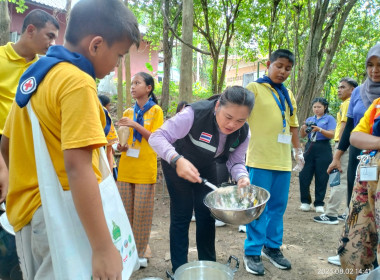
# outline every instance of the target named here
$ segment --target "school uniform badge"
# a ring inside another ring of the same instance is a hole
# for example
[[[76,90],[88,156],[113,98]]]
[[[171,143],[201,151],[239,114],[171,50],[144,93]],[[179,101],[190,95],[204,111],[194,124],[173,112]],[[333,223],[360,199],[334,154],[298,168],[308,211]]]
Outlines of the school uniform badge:
[[[212,139],[212,135],[204,132],[202,132],[200,136],[199,140],[202,141],[206,143],[210,143],[211,139]]]
[[[36,84],[37,85],[35,77],[31,77],[27,79],[20,85],[20,89],[21,93],[27,95],[34,92],[36,88]]]

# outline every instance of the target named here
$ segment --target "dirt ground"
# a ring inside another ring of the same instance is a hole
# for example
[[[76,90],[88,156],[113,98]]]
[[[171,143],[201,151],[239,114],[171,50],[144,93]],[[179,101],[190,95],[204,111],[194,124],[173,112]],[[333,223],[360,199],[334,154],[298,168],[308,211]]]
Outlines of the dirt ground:
[[[274,280],[281,279],[292,280],[324,279],[332,280],[347,279],[342,273],[340,267],[329,264],[327,258],[336,254],[338,239],[343,226],[343,221],[336,225],[327,225],[314,222],[312,218],[317,215],[314,211],[302,212],[298,209],[300,205],[299,196],[298,174],[294,173],[292,177],[288,205],[284,218],[284,226],[283,253],[292,262],[292,269],[287,271],[278,269],[264,258],[265,276],[256,276],[246,272],[243,262],[243,246],[245,238],[245,233],[239,233],[237,226],[228,225],[216,228],[216,244],[217,262],[225,263],[230,255],[234,255],[240,259],[240,267],[235,274],[234,278],[239,280],[252,279]],[[131,279],[138,280],[148,277],[156,277],[167,279],[165,271],[171,269],[169,246],[169,212],[170,200],[166,189],[158,182],[156,186],[155,209],[150,240],[153,257],[149,260],[148,267],[141,269],[133,274]],[[190,238],[189,261],[197,261],[195,238],[195,223],[191,223],[189,236]],[[329,189],[325,199],[326,203],[329,193]],[[340,210],[344,209],[343,203]],[[315,195],[312,189],[312,197]]]

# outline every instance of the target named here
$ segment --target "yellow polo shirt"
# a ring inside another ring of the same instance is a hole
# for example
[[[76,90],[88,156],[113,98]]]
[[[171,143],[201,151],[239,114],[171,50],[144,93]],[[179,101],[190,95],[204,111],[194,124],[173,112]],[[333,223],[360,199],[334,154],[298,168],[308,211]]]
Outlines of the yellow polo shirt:
[[[248,119],[251,135],[246,157],[246,165],[250,167],[272,170],[285,171],[291,171],[292,166],[291,149],[291,144],[278,143],[278,135],[282,133],[283,127],[282,114],[272,94],[272,91],[279,99],[277,91],[268,84],[261,84],[254,82],[248,85],[247,89],[253,92],[255,96],[255,102],[254,107]],[[295,100],[292,92],[288,90],[290,99],[293,106],[293,115],[290,117],[290,108],[286,106],[285,118],[286,122],[285,133],[289,134],[291,127],[298,127],[297,108]]]
[[[12,47],[13,43],[10,42],[4,46],[0,46],[0,134],[3,134],[3,130],[5,123],[7,117],[14,99],[18,84],[20,78],[26,69],[39,58],[36,56],[32,61],[28,62],[22,57],[18,55]]]
[[[130,148],[138,149],[140,150],[138,158],[127,156],[125,152],[122,153],[119,164],[118,175],[118,181],[137,184],[152,184],[156,183],[157,175],[157,155],[144,137],[140,143],[137,139],[132,147],[133,141],[133,130],[131,127],[128,142]],[[153,105],[144,115],[144,128],[151,132],[153,132],[159,128],[163,123],[163,110],[157,105]],[[133,120],[133,115],[134,111],[133,108],[129,108],[123,113],[123,117],[127,117]]]
[[[51,69],[39,86],[36,93],[31,98],[32,107],[39,121],[51,159],[63,189],[68,190],[69,185],[64,163],[63,150],[87,147],[93,148],[93,168],[99,183],[101,179],[101,175],[98,169],[99,161],[98,148],[107,144],[103,128],[106,123],[104,112],[97,96],[96,84],[93,78],[70,63],[60,63]],[[18,231],[28,224],[41,203],[37,177],[31,124],[26,107],[21,108],[14,102],[4,129],[4,136],[9,137],[9,189],[7,197],[7,214],[10,222],[13,226],[15,231]]]
[[[347,113],[349,105],[350,99],[351,98],[348,98],[342,102],[340,106],[340,108],[337,114],[336,121],[337,125],[336,126],[334,138],[334,141],[338,142],[340,139],[339,140],[339,135],[341,127],[341,122],[347,122]]]

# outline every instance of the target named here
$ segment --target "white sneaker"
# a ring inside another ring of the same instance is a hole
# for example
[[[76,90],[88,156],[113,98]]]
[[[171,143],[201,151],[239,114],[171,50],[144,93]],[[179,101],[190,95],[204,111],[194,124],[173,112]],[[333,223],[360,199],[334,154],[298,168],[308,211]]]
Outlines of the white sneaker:
[[[316,213],[324,213],[324,209],[323,206],[316,206],[315,209]]]
[[[139,259],[137,259],[134,266],[133,271],[134,272],[139,270],[140,268],[140,266]]]
[[[227,224],[219,220],[215,219],[215,227],[222,227],[226,225]]]
[[[304,203],[302,203],[300,207],[300,211],[301,210],[305,212],[311,211],[310,210],[310,204]]]
[[[246,232],[246,225],[239,225],[238,231],[241,232],[247,233]]]
[[[140,268],[144,268],[148,266],[147,262],[147,258],[139,258],[139,260]]]
[[[339,255],[335,255],[337,256],[328,257],[328,259],[327,259],[329,263],[339,266],[341,266],[340,258]]]

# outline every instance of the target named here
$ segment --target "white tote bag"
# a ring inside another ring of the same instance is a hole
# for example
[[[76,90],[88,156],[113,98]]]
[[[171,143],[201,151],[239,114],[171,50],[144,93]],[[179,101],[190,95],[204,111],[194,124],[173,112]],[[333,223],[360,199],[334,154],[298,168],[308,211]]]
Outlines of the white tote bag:
[[[45,140],[41,131],[38,119],[33,111],[29,102],[27,106],[32,125],[35,157],[36,161],[39,186],[44,215],[55,278],[57,280],[72,279],[91,279],[92,273],[92,250],[85,231],[75,208],[71,193],[71,191],[64,191],[60,183],[48,152]],[[138,261],[137,251],[131,227],[115,182],[108,167],[107,169],[108,175],[99,185],[99,188],[104,212],[109,231],[114,244],[119,251],[123,261],[123,266],[122,279],[129,279]],[[107,159],[104,151],[101,147],[100,160],[100,165],[107,166]]]

